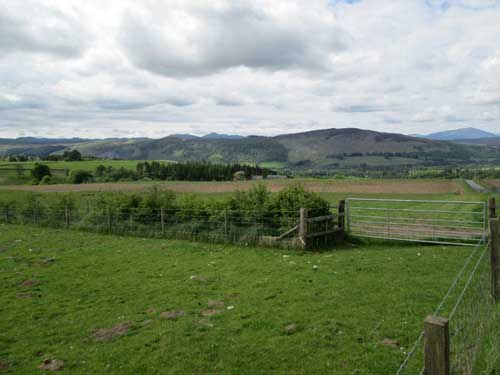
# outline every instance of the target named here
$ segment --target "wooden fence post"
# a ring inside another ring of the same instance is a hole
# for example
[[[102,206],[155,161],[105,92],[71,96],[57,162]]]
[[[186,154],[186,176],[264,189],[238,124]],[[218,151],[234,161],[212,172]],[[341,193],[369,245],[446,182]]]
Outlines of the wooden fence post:
[[[307,239],[308,221],[307,223],[308,217],[308,212],[306,208],[300,208],[300,212],[299,233],[299,238],[302,243],[302,247],[305,248],[307,247]]]
[[[338,224],[340,230],[345,231],[345,200],[341,200],[339,201],[338,212]]]
[[[433,316],[428,316],[424,321],[424,333],[425,337],[424,346],[424,374],[429,375],[449,375],[450,371],[450,350],[449,327],[449,320],[445,318]]]
[[[490,197],[488,201],[489,214],[489,218],[496,218],[496,201],[494,197]]]
[[[164,209],[162,206],[160,209],[160,215],[161,227],[162,235],[166,234],[165,233],[165,218]]]
[[[491,274],[491,294],[495,302],[498,302],[500,298],[500,289],[498,286],[499,264],[499,251],[500,245],[499,241],[500,231],[500,222],[498,218],[489,220],[490,234],[490,252]]]

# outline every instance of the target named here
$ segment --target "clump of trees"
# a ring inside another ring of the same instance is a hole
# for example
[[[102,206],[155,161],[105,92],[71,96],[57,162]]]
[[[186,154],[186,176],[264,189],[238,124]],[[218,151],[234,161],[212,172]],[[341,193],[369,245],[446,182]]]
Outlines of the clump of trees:
[[[72,150],[66,150],[62,155],[56,154],[48,155],[45,159],[45,160],[50,161],[67,161],[71,162],[76,161],[82,161],[83,157],[81,153],[76,149]]]
[[[228,181],[233,180],[235,173],[242,172],[247,180],[254,176],[261,176],[266,177],[270,174],[275,174],[273,170],[250,165],[243,165],[238,163],[228,164],[214,164],[207,162],[202,162],[194,161],[179,163],[168,163],[154,161],[150,162],[142,162],[137,164],[136,170],[139,179],[147,178],[155,180],[178,180],[201,181]]]

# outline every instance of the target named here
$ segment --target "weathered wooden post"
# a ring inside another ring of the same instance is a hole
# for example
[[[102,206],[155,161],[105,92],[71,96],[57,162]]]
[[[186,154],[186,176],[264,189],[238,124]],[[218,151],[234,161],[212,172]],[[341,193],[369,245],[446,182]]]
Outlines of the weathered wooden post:
[[[489,198],[488,203],[489,214],[489,218],[496,218],[496,201],[494,197],[490,197],[492,198]]]
[[[345,231],[345,200],[341,200],[339,201],[338,212],[338,224],[340,230]]]
[[[160,209],[160,213],[161,229],[162,235],[166,234],[165,233],[165,216],[164,209],[162,206]]]
[[[433,316],[428,316],[424,321],[424,333],[425,337],[424,346],[424,374],[429,375],[449,375],[450,371],[450,348],[449,325],[449,320],[445,318]]]
[[[490,252],[491,274],[491,294],[495,302],[498,302],[500,298],[500,289],[498,286],[499,264],[499,251],[500,245],[499,241],[500,229],[500,222],[498,218],[489,220],[490,234]]]
[[[306,208],[300,208],[300,212],[299,233],[299,238],[301,242],[304,249],[307,247],[307,240],[308,220],[308,212]]]

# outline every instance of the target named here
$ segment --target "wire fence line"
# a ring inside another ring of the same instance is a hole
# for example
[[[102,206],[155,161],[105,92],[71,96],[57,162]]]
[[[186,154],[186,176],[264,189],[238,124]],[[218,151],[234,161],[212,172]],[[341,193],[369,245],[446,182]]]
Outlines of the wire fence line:
[[[67,228],[104,233],[178,239],[198,240],[212,242],[225,242],[248,245],[259,245],[292,248],[300,247],[298,235],[298,228],[300,221],[300,211],[292,210],[243,210],[188,208],[137,207],[103,206],[99,207],[83,205],[79,207],[72,207],[68,205],[22,207],[5,205],[0,208],[0,222],[8,224],[24,224],[60,228]],[[331,206],[331,215],[308,219],[309,232],[322,234],[339,225],[338,216],[336,212],[337,206]],[[329,244],[322,238],[315,241],[316,245]]]
[[[450,368],[451,374],[469,375],[482,373],[487,374],[495,373],[500,369],[495,368],[500,357],[500,339],[491,328],[496,328],[500,316],[491,296],[489,260],[487,256],[489,245],[483,243],[473,249],[445,295],[432,315],[448,316],[450,323]],[[395,374],[423,374],[424,331],[422,331]],[[452,303],[448,303],[451,295],[456,296]]]

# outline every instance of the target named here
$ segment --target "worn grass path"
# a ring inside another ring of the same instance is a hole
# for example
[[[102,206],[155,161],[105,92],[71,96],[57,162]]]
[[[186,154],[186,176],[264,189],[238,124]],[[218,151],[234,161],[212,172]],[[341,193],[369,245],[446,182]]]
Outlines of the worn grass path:
[[[435,308],[471,249],[458,247],[397,245],[348,245],[336,251],[316,253],[97,235],[80,232],[16,226],[0,225],[0,361],[13,374],[30,374],[45,373],[37,368],[44,359],[56,359],[65,362],[60,374],[323,374],[393,374],[421,329],[423,318]],[[119,332],[125,325],[124,334],[107,341],[97,341],[93,335],[97,329],[114,327]],[[159,313],[177,310],[185,312],[175,320],[161,319]],[[399,346],[385,346],[380,343],[385,338],[399,341]],[[211,308],[219,313],[206,317],[209,301],[219,301]],[[296,331],[285,335],[284,326],[296,324]]]

